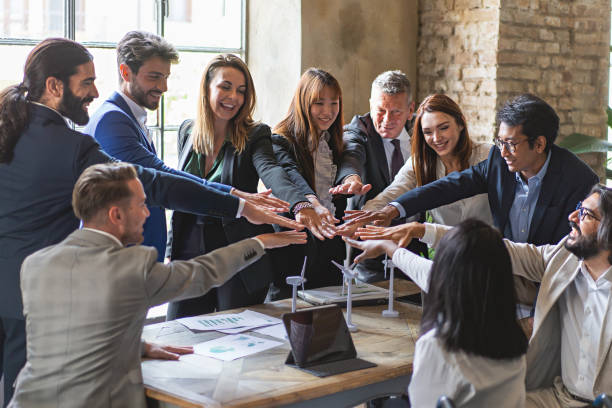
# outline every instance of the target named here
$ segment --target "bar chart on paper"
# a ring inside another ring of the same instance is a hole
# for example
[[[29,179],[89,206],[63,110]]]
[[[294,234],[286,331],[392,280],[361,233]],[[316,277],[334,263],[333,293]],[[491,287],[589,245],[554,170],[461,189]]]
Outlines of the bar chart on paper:
[[[177,321],[192,330],[201,331],[210,331],[212,330],[221,331],[228,334],[232,334],[253,328],[266,326],[281,323],[280,319],[246,309],[243,313],[233,314],[229,313],[210,316],[206,315],[178,319]]]

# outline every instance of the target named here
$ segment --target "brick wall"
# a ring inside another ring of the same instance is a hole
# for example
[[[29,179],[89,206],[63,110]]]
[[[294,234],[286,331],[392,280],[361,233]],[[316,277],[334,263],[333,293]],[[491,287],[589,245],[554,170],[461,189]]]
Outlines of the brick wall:
[[[524,92],[531,92],[543,98],[555,108],[561,119],[560,138],[578,132],[604,138],[607,133],[605,107],[608,102],[608,77],[610,30],[610,0],[437,0],[419,2],[420,34],[418,48],[418,94],[421,99],[429,93],[443,92],[454,98],[463,109],[474,138],[490,139],[495,132],[495,110],[510,98]],[[582,157],[595,168],[601,167],[602,156]]]

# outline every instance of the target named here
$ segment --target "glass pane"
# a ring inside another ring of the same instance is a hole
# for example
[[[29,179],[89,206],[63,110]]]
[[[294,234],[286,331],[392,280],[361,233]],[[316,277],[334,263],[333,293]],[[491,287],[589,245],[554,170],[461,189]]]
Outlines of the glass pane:
[[[178,164],[177,141],[178,131],[172,131],[166,130],[164,133],[164,154],[163,160],[167,166],[171,167],[176,169]],[[160,149],[158,149],[158,154],[161,155]]]
[[[20,83],[23,78],[23,69],[28,53],[32,50],[33,46],[31,46],[0,45],[0,54],[5,61],[13,61],[9,64],[0,64],[0,89],[4,89],[8,86]]]
[[[165,104],[165,126],[178,126],[186,119],[195,118],[197,100],[199,93],[199,85],[204,68],[210,59],[217,54],[205,53],[182,52],[180,55],[180,62],[172,66],[172,72],[168,81],[168,90],[165,94],[164,102]]]
[[[195,46],[229,48],[241,48],[241,17],[242,9],[241,0],[172,0],[169,4],[169,14],[165,24],[165,37],[176,46]]]
[[[64,0],[3,0],[3,8],[0,20],[0,37],[10,38],[33,39],[40,39],[51,37],[63,36],[64,32]]]
[[[156,33],[155,14],[155,0],[103,0],[77,0],[76,5],[76,41],[117,42],[130,30],[143,30]]]

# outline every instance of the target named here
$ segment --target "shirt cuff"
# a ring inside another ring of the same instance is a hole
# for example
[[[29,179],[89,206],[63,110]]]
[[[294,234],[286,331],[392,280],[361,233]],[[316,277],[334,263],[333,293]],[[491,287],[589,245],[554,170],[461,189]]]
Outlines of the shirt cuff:
[[[402,205],[400,203],[396,202],[390,202],[388,205],[394,206],[398,211],[400,215],[399,216],[398,218],[402,218],[406,217],[406,212]]]
[[[424,223],[425,231],[423,237],[419,240],[422,242],[428,245],[428,246],[432,246],[435,242],[436,237],[435,228],[434,224],[428,223]]]
[[[236,214],[236,218],[240,218],[242,216],[242,212],[244,208],[245,202],[245,200],[241,198],[239,198],[239,204],[238,209]]]
[[[265,247],[261,240],[259,238],[255,237],[252,238],[261,246],[262,250],[266,251],[265,250]]]

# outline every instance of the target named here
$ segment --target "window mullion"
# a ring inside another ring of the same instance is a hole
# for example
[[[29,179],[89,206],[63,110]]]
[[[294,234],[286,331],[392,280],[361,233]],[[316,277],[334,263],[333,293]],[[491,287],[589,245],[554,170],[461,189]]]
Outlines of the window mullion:
[[[76,22],[76,0],[64,0],[64,36],[69,39],[75,40]]]

